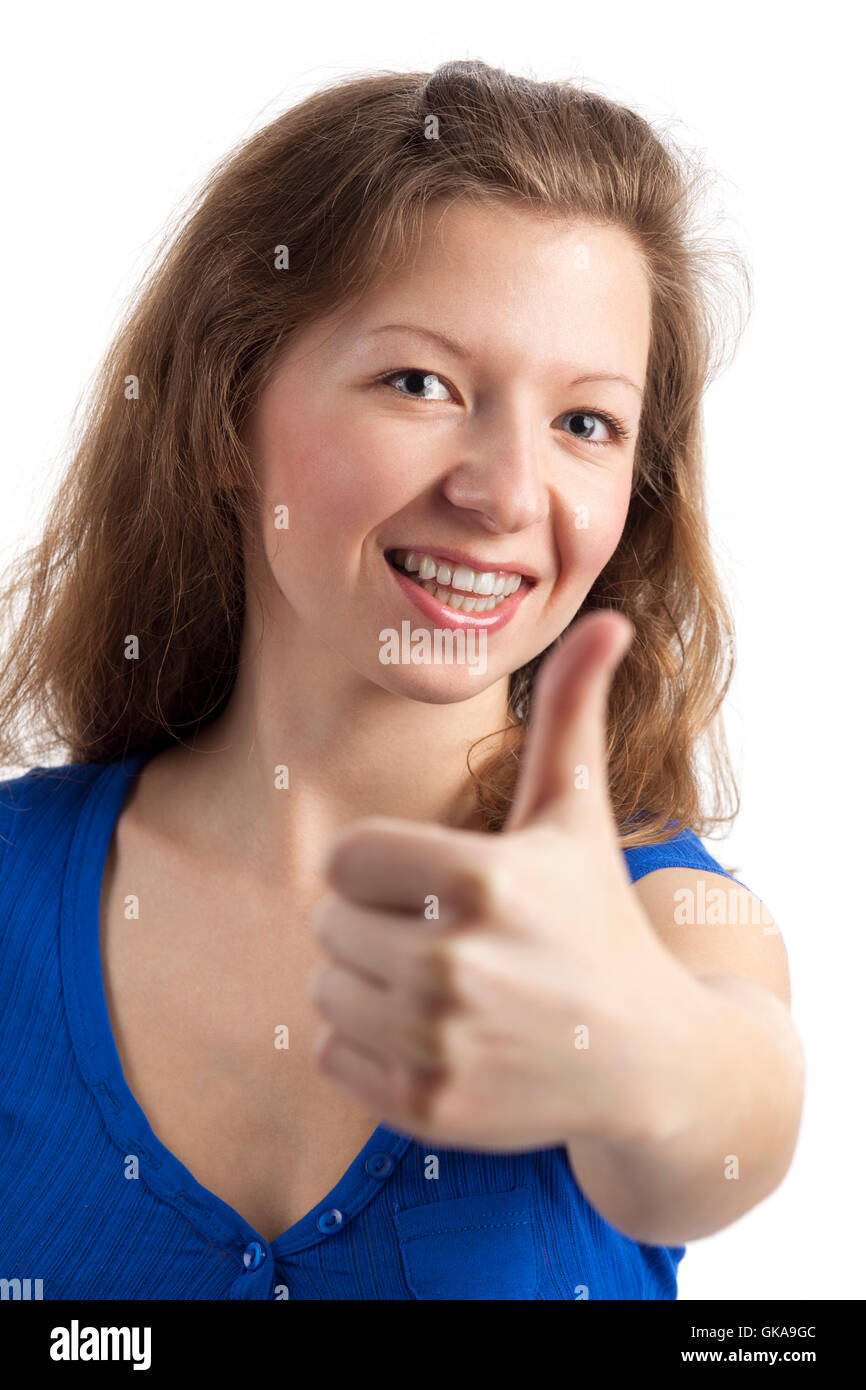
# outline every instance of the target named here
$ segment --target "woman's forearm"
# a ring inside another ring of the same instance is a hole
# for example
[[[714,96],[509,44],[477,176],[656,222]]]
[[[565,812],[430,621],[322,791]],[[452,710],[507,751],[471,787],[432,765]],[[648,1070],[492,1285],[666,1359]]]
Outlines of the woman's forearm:
[[[677,1245],[712,1233],[731,1223],[778,1187],[789,1166],[799,1130],[804,1083],[803,1049],[792,1018],[780,1000],[757,984],[730,974],[697,978],[701,993],[688,1048],[679,1049],[673,1074],[647,1078],[659,1098],[657,1133],[639,1141],[622,1142],[580,1137],[566,1144],[572,1171],[588,1200],[609,1223],[633,1239],[648,1244]]]

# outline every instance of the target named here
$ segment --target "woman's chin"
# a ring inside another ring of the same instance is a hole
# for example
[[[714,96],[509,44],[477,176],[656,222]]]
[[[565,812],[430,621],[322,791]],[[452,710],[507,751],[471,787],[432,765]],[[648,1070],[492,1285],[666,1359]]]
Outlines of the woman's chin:
[[[378,670],[369,673],[371,678],[381,688],[393,694],[417,702],[442,705],[462,702],[472,698],[487,689],[501,677],[489,669],[471,668],[467,666],[447,668],[443,666],[382,665]]]

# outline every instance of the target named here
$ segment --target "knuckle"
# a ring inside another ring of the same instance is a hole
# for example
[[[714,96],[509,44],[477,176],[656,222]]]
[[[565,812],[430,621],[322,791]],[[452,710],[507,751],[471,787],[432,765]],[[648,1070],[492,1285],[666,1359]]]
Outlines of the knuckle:
[[[443,1064],[447,1046],[443,1016],[434,1010],[422,1014],[413,1009],[412,1013],[395,1021],[394,1028],[394,1039],[401,1055],[409,1062],[424,1068],[439,1067]]]
[[[335,971],[329,967],[322,967],[313,977],[308,986],[308,995],[311,1001],[320,1012],[327,1013],[329,1009],[333,1008],[335,991],[336,978]]]
[[[469,1093],[457,1083],[456,1079],[447,1076],[443,1076],[427,1091],[425,1121],[441,1133],[456,1135],[473,1122],[475,1115],[473,1100]]]
[[[506,912],[514,900],[516,885],[513,869],[501,853],[486,853],[479,858],[478,862],[467,867],[462,873],[460,883],[461,897],[469,912],[478,917],[496,917]]]
[[[481,1000],[490,1001],[491,992],[496,990],[502,973],[502,964],[497,965],[497,958],[490,937],[480,933],[467,934],[454,942],[451,957],[451,991],[457,1011],[473,1013]]]
[[[455,922],[444,932],[431,941],[420,943],[407,960],[404,988],[410,1009],[428,1022],[442,1023],[453,1020],[466,1010],[490,982],[491,970],[489,942],[480,923],[472,917]]]
[[[422,1068],[410,1065],[403,1068],[395,1083],[395,1087],[400,1108],[410,1121],[420,1126],[430,1125],[434,1121],[438,1094],[448,1084],[443,1069]]]
[[[448,995],[453,977],[453,948],[450,939],[441,934],[416,941],[405,959],[405,982],[410,992],[422,1000],[428,996],[436,998]]]
[[[333,940],[333,929],[335,921],[335,914],[336,898],[332,895],[323,900],[314,910],[312,918],[312,933],[315,939],[327,947],[331,945]]]

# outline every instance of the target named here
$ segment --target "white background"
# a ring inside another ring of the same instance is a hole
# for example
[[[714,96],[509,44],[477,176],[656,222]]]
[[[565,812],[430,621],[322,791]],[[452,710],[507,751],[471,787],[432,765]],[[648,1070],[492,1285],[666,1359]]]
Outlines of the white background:
[[[739,671],[728,702],[727,725],[742,788],[742,812],[730,839],[708,844],[767,904],[782,929],[791,962],[794,1013],[808,1054],[808,1093],[798,1152],[781,1188],[730,1228],[690,1246],[681,1267],[680,1298],[862,1298],[866,1292],[861,1162],[864,1152],[862,1056],[863,914],[858,888],[863,812],[861,597],[864,451],[860,427],[863,370],[862,43],[848,5],[624,3],[614,5],[461,3],[297,6],[251,0],[239,6],[192,3],[41,5],[9,19],[2,89],[6,212],[2,223],[4,440],[0,462],[0,562],[36,536],[58,468],[69,416],[107,344],[126,297],[183,197],[220,156],[288,105],[339,75],[371,69],[426,70],[449,58],[478,58],[539,79],[576,76],[661,123],[684,144],[700,148],[719,175],[728,225],[751,262],[756,306],[735,362],[707,394],[706,411],[713,537],[738,618]]]

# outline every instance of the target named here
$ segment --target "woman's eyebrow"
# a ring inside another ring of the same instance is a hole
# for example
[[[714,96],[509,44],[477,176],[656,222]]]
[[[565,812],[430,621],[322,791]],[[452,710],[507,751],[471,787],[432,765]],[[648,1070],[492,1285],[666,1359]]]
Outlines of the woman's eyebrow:
[[[467,346],[458,340],[442,333],[422,326],[402,323],[396,323],[379,326],[370,330],[362,336],[369,336],[390,331],[403,331],[427,338],[437,343],[461,358],[471,358],[473,354]],[[632,388],[637,394],[639,398],[643,399],[643,390],[629,377],[621,373],[593,372],[580,375],[568,384],[574,386],[593,382],[618,381]]]
[[[460,357],[469,358],[472,354],[468,347],[457,340],[437,331],[417,325],[398,323],[394,323],[376,327],[363,336],[367,336],[390,331],[402,331],[429,338]]]
[[[641,400],[643,399],[643,391],[631,378],[624,374],[614,373],[597,372],[583,374],[574,379],[569,385],[579,385],[591,382],[618,381],[633,389]]]

